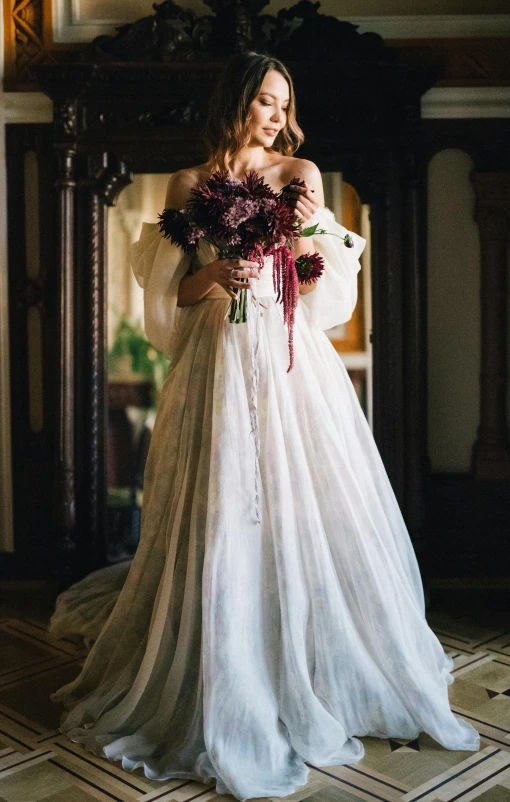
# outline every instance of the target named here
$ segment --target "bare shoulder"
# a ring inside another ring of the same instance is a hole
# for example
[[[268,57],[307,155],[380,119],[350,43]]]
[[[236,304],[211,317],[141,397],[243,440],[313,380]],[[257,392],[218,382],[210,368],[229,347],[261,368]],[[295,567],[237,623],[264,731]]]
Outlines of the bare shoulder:
[[[296,176],[303,179],[308,183],[313,183],[313,180],[322,182],[321,173],[315,162],[310,161],[310,159],[299,159],[294,156],[286,156],[282,162],[283,173],[283,177],[289,181]]]
[[[197,186],[207,176],[203,164],[191,167],[182,169],[171,174],[168,182],[165,203],[165,208],[184,208],[191,194],[191,189]]]

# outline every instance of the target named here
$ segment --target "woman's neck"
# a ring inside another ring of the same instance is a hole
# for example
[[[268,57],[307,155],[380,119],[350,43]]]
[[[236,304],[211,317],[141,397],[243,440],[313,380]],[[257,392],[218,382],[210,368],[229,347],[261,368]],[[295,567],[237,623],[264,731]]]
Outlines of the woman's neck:
[[[253,170],[259,172],[267,169],[272,166],[273,162],[271,153],[261,146],[255,147],[245,147],[237,154],[230,169],[233,176],[242,179],[248,171]]]

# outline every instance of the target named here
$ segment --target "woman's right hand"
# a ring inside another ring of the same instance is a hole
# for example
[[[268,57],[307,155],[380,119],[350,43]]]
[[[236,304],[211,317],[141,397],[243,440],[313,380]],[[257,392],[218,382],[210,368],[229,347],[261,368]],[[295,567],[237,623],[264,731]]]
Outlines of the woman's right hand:
[[[229,258],[225,259],[218,259],[205,265],[203,269],[207,271],[210,278],[224,288],[231,298],[235,299],[237,297],[232,288],[246,289],[248,285],[244,282],[240,281],[241,278],[248,279],[254,277],[258,279],[260,274],[260,269],[257,262],[238,258]],[[234,270],[233,274],[229,271]]]

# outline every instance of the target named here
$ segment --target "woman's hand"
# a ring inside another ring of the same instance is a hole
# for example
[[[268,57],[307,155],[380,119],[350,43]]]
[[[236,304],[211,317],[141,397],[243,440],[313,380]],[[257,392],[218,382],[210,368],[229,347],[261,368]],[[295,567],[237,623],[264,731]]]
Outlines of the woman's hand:
[[[260,274],[260,269],[257,262],[247,260],[239,258],[231,258],[227,259],[218,259],[205,265],[202,269],[207,271],[208,276],[214,281],[225,289],[233,300],[237,297],[232,288],[247,289],[248,283],[238,280],[242,278],[250,279],[254,277],[258,279]],[[231,274],[232,268],[234,272]]]
[[[294,206],[295,213],[304,223],[312,217],[320,205],[314,196],[314,190],[305,180],[304,187],[294,184],[290,184],[292,190],[285,191],[285,196],[288,200],[290,204]]]

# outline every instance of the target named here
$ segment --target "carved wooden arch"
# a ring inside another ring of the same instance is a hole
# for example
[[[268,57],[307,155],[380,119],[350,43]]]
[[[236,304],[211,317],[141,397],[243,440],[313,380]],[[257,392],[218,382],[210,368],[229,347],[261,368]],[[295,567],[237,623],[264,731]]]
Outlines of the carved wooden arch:
[[[119,29],[114,37],[100,37],[68,64],[34,66],[32,74],[54,103],[54,140],[59,211],[61,330],[60,433],[55,505],[55,531],[60,557],[60,573],[64,582],[103,563],[105,536],[105,311],[104,307],[106,208],[131,178],[131,172],[169,172],[205,159],[199,135],[212,85],[225,60],[235,51],[254,49],[281,57],[290,69],[296,87],[300,122],[308,138],[297,155],[315,160],[322,171],[340,170],[371,209],[373,290],[374,436],[416,543],[422,521],[421,486],[424,461],[422,343],[420,284],[423,272],[423,234],[419,226],[422,195],[420,96],[437,80],[441,66],[400,63],[397,49],[387,48],[377,34],[358,34],[357,27],[319,13],[319,4],[304,0],[274,16],[260,14],[265,0],[205,0],[216,15],[199,17],[168,0],[154,7],[156,13]]]

